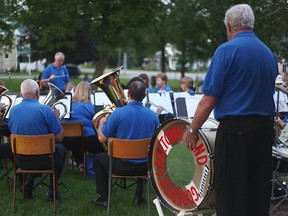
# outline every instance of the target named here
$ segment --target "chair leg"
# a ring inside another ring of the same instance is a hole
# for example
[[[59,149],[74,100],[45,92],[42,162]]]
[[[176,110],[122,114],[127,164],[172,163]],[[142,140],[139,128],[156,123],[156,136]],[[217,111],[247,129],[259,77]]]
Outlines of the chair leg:
[[[111,196],[112,192],[111,194],[112,188],[112,177],[109,173],[108,191],[108,199],[107,214],[109,216],[110,214],[111,200]]]
[[[151,214],[150,209],[150,182],[148,177],[147,179],[147,198],[148,212],[148,216],[150,216],[150,212]]]
[[[83,159],[84,157],[83,166],[84,170],[83,171],[83,176],[84,174],[83,178],[86,179],[86,153],[84,150],[84,154],[83,152],[84,156]]]
[[[16,207],[16,179],[17,177],[15,172],[14,174],[13,189],[13,213],[15,213]]]
[[[53,201],[54,209],[54,213],[56,213],[56,196],[57,188],[56,179],[56,175],[57,174],[53,173]]]

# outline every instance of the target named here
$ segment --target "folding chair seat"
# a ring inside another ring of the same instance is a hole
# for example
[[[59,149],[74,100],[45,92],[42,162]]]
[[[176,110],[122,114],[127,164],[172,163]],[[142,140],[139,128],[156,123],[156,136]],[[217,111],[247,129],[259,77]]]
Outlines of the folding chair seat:
[[[86,154],[84,138],[84,126],[83,122],[62,122],[61,124],[63,129],[64,139],[65,141],[65,138],[73,138],[80,137],[79,149],[75,149],[83,152],[83,178],[86,179]],[[74,162],[72,159],[72,166],[74,170]],[[73,160],[73,155],[72,158]]]
[[[150,215],[150,204],[149,183],[150,185],[148,174],[148,169],[146,174],[145,175],[135,176],[137,175],[124,176],[113,173],[112,166],[112,158],[129,159],[135,159],[144,158],[148,157],[148,150],[150,143],[150,138],[145,139],[131,140],[127,140],[115,138],[108,138],[108,144],[109,166],[108,199],[107,215],[111,214],[110,213],[111,200],[112,186],[113,186],[112,181],[113,178],[117,179],[121,178],[122,179],[130,179],[141,178],[147,180],[147,199],[148,215]]]
[[[25,135],[21,135],[11,134],[11,147],[13,155],[14,163],[14,172],[13,195],[13,212],[15,212],[16,202],[16,187],[17,175],[22,173],[23,179],[22,185],[24,185],[24,175],[29,174],[52,174],[53,180],[53,198],[54,214],[56,211],[56,195],[58,191],[57,182],[56,170],[54,161],[55,145],[55,138],[54,134],[38,135],[30,135],[32,136]],[[16,161],[17,155],[21,155],[29,157],[30,156],[42,156],[46,158],[50,155],[51,161],[51,169],[47,169],[47,166],[39,169],[23,169],[17,167]],[[24,198],[24,187],[23,189],[23,200]]]

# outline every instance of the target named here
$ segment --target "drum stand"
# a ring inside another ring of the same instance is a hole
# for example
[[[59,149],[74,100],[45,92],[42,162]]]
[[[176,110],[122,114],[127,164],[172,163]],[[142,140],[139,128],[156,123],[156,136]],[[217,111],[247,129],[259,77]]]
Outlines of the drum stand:
[[[287,185],[288,179],[288,173],[279,172],[277,171],[273,171],[272,184],[271,198],[269,198],[273,201],[276,200],[280,200],[271,208],[270,209],[269,214],[270,214],[280,206],[284,201],[288,200],[288,183]],[[278,131],[279,127],[278,123],[279,113],[279,99],[280,89],[277,89],[276,87],[277,93],[276,110],[276,114],[275,119],[276,117],[275,126],[275,140],[274,145],[279,148],[280,145],[281,147],[281,142],[279,143],[278,135],[279,137]],[[283,195],[278,196],[274,194],[275,184],[279,187],[278,188],[282,189],[284,193]],[[279,168],[281,160],[279,160],[276,166],[276,170]],[[288,95],[285,90],[285,92],[284,93]]]
[[[186,212],[183,210],[182,210],[178,213],[176,213],[176,216],[183,216],[194,215],[203,216],[203,214],[210,212],[215,212],[210,216],[216,216],[216,214],[215,209],[209,209],[205,210],[192,212]],[[160,201],[160,200],[158,197],[154,199],[153,202],[155,205],[159,216],[164,216],[164,213],[163,213]]]
[[[272,185],[271,200],[276,200],[280,199],[277,204],[270,209],[269,214],[270,214],[280,206],[283,202],[288,200],[288,183],[287,185],[288,177],[288,173],[280,173],[276,171],[273,171]],[[275,194],[274,195],[275,184],[281,188],[284,192],[284,194],[279,196],[274,196]]]

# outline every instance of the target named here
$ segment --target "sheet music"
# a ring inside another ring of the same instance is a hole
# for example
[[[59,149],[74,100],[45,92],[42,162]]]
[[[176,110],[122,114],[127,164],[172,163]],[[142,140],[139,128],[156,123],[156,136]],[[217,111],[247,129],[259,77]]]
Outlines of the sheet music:
[[[58,101],[57,103],[61,102],[65,105],[67,109],[67,113],[66,114],[63,118],[64,119],[69,119],[71,118],[72,100],[72,94],[68,92],[64,92],[67,98],[66,100],[65,98]],[[17,94],[13,94],[14,95],[9,95],[9,98],[10,96],[13,102],[11,107],[9,111],[6,116],[7,120],[9,118],[9,114],[12,107],[20,103],[23,99],[22,97]],[[60,116],[64,113],[64,107],[61,105],[59,104],[55,106],[58,110],[59,108]],[[41,94],[38,101],[40,102],[38,103],[43,103],[44,100],[46,96],[45,94]],[[5,97],[1,97],[1,102],[2,104],[2,99],[5,104],[9,103],[8,102],[8,99]]]
[[[172,104],[171,97],[169,92],[160,92],[158,93],[148,93],[149,95],[150,109],[154,111],[155,112],[157,111],[157,107],[161,105],[164,109],[161,113],[161,114],[165,114],[172,113],[173,115],[173,109]],[[148,103],[147,98],[146,96],[142,101],[144,105]]]
[[[94,94],[94,105],[97,106],[101,106],[108,105],[106,104],[112,105],[112,103],[109,99],[107,95],[106,96],[105,92],[101,91],[95,91]]]
[[[195,113],[197,107],[199,103],[203,96],[203,94],[199,94],[191,95],[185,92],[175,92],[174,94],[174,98],[177,103],[177,98],[185,98],[186,103],[187,115],[188,118],[193,117]],[[212,111],[209,116],[209,117],[214,118],[214,114],[213,109]],[[176,113],[177,111],[177,104],[175,102],[176,109]]]

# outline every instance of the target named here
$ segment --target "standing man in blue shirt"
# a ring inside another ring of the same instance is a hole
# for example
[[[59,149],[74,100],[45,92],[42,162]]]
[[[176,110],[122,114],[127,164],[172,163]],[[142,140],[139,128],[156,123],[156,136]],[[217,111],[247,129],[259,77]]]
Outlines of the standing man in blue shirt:
[[[142,101],[145,97],[146,87],[144,83],[139,81],[132,81],[128,87],[128,103],[126,106],[118,108],[107,118],[109,116],[102,117],[99,121],[99,126],[97,130],[99,141],[102,143],[106,142],[109,137],[115,137],[121,139],[140,139],[151,138],[159,124],[159,120],[155,112],[144,106],[143,105]],[[94,159],[94,165],[96,176],[96,191],[101,197],[97,199],[90,200],[93,204],[106,207],[107,206],[108,192],[108,177],[109,157],[107,152],[96,155]],[[120,175],[145,175],[147,172],[147,159],[141,159],[130,161],[124,161],[115,157],[112,164],[114,172]],[[143,179],[138,179],[134,202],[137,204],[143,203]]]
[[[254,27],[254,15],[250,6],[246,4],[238,4],[226,11],[224,20],[228,41],[219,46],[214,55],[209,69],[205,78],[202,90],[204,95],[199,103],[185,139],[185,143],[189,149],[197,148],[198,132],[201,127],[208,117],[213,108],[215,117],[220,123],[217,131],[215,145],[215,175],[216,197],[216,208],[217,216],[268,216],[269,210],[272,172],[271,168],[273,135],[273,117],[275,110],[273,95],[275,91],[275,80],[278,73],[277,61],[273,54],[267,46],[257,38],[253,31]]]
[[[70,82],[70,77],[67,68],[64,66],[63,65],[65,58],[64,54],[61,52],[57,52],[54,59],[55,59],[54,63],[51,64],[46,67],[41,77],[41,84],[50,82],[60,89],[62,92],[69,91],[73,88],[73,86]]]

